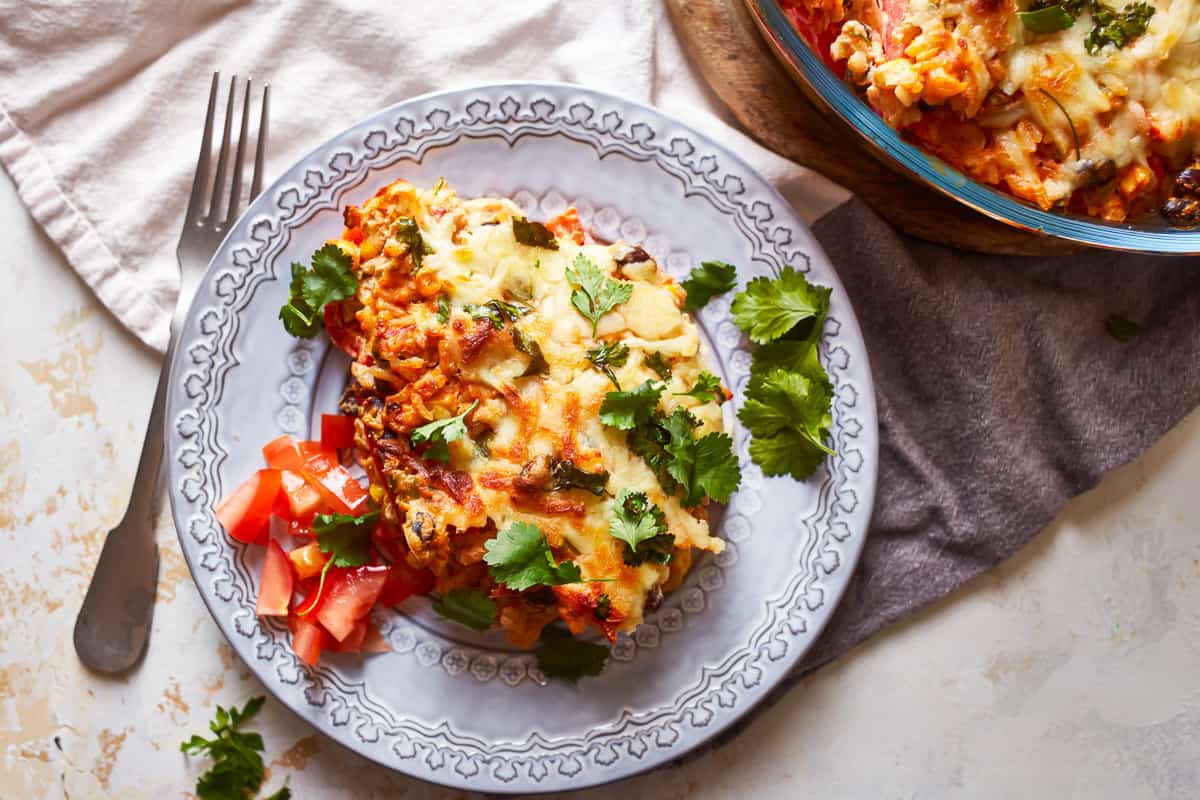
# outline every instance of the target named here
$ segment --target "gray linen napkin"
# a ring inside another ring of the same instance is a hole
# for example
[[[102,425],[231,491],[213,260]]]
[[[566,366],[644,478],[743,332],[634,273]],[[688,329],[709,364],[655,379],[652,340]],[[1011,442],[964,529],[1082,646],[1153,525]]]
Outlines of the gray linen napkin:
[[[1133,460],[1200,403],[1200,259],[1136,256],[1100,251],[1069,257],[1039,258],[997,257],[962,252],[898,234],[857,198],[821,218],[813,229],[846,287],[864,333],[876,385],[881,437],[878,491],[865,550],[841,604],[811,652],[754,713],[719,738],[724,744],[805,676],[868,637],[1006,559],[1049,524],[1070,499],[1096,485],[1104,472]],[[1105,321],[1112,315],[1140,323],[1140,331],[1125,344],[1107,333]]]

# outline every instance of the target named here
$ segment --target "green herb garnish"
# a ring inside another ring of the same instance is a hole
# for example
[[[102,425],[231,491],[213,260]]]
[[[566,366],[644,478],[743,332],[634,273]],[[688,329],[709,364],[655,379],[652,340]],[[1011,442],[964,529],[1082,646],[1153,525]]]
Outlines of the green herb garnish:
[[[316,607],[321,597],[328,570],[333,566],[344,567],[362,566],[370,559],[371,539],[379,512],[371,511],[357,517],[343,514],[320,514],[313,518],[312,529],[320,551],[330,556],[321,571],[318,586],[312,600],[305,609],[297,610],[297,616],[306,616]]]
[[[832,451],[825,443],[831,424],[831,388],[824,378],[783,370],[773,370],[765,374],[753,375],[746,391],[746,400],[737,416],[752,434],[750,452],[752,460],[761,467],[766,475],[790,474],[798,480],[806,479]]]
[[[617,389],[621,388],[614,372],[614,368],[620,368],[626,364],[630,350],[627,345],[618,342],[610,343],[605,342],[587,351],[587,358],[595,367],[603,372]]]
[[[663,384],[648,379],[634,390],[607,392],[599,410],[599,417],[603,424],[622,430],[630,430],[640,424],[648,421],[655,415],[658,401],[665,389]]]
[[[420,270],[423,266],[423,256],[434,252],[430,246],[425,242],[417,223],[412,217],[403,217],[398,220],[395,231],[394,238],[406,247],[415,270]]]
[[[469,433],[465,424],[465,417],[478,406],[479,401],[475,400],[468,409],[459,415],[432,422],[412,430],[410,434],[410,442],[414,447],[423,444],[429,444],[423,455],[424,458],[450,463],[449,443],[467,437]]]
[[[645,356],[643,364],[658,375],[664,381],[668,381],[672,375],[672,369],[670,364],[660,352],[656,351]]]
[[[624,561],[627,565],[637,566],[648,560],[660,564],[669,563],[674,546],[674,536],[669,532],[664,512],[656,505],[649,501],[645,493],[623,490],[616,502],[615,513],[610,522],[609,534],[625,543]]]
[[[537,374],[544,374],[549,370],[549,366],[537,341],[514,325],[511,331],[512,340],[516,349],[530,357],[530,361],[526,368],[519,377],[525,377]]]
[[[198,778],[194,792],[200,800],[241,800],[258,792],[265,777],[264,763],[260,754],[265,748],[259,733],[240,731],[241,726],[255,716],[265,704],[265,698],[260,696],[249,700],[240,711],[235,705],[227,710],[218,704],[215,717],[208,726],[214,737],[210,740],[196,734],[179,746],[182,753],[189,755],[205,754],[213,760],[212,766]],[[265,800],[289,800],[291,793],[286,785]]]
[[[492,322],[492,326],[497,330],[502,329],[506,321],[513,322],[532,311],[532,307],[520,302],[508,302],[501,300],[495,299],[483,304],[469,304],[464,308],[472,318],[477,320],[486,318]]]
[[[481,590],[455,589],[444,594],[432,604],[433,609],[438,615],[477,631],[486,631],[495,624],[497,617],[497,608],[494,600]]]
[[[809,283],[803,274],[790,267],[784,267],[777,278],[758,277],[752,280],[743,291],[736,296],[732,304],[732,313],[735,323],[757,344],[764,344],[785,336],[803,322],[823,318],[828,308],[831,289]]]
[[[567,632],[554,627],[543,630],[540,638],[541,644],[535,652],[538,668],[546,677],[563,679],[573,683],[582,677],[598,675],[602,672],[609,654],[608,648],[576,639]]]
[[[618,282],[605,276],[593,262],[580,253],[565,270],[566,279],[575,287],[571,295],[571,301],[574,306],[592,325],[592,335],[595,337],[599,320],[615,307],[628,301],[632,295],[633,289],[632,284]]]
[[[689,275],[681,284],[686,292],[686,298],[682,309],[691,312],[697,311],[705,305],[714,297],[733,289],[736,284],[736,268],[732,265],[718,261],[706,261],[691,270]]]
[[[523,217],[513,217],[512,224],[514,237],[517,242],[524,245],[551,250],[558,250],[559,248],[557,240],[553,233],[541,223],[529,220]]]
[[[484,561],[490,566],[492,576],[497,582],[515,591],[522,591],[538,586],[552,586],[582,582],[580,568],[572,561],[556,562],[544,534],[534,525],[523,522],[515,522],[507,529],[485,543]]]
[[[437,305],[437,317],[440,323],[444,324],[449,321],[451,314],[451,307],[448,297],[443,293],[438,296]]]
[[[722,403],[726,400],[725,394],[718,377],[708,372],[700,372],[691,391],[674,393],[674,396],[690,396],[696,399],[701,403],[713,402]]]
[[[565,459],[553,461],[551,468],[551,490],[558,490],[576,488],[591,492],[598,497],[602,497],[605,492],[605,487],[610,476],[606,469],[596,473],[587,472],[576,467],[572,461]]]
[[[358,287],[358,282],[351,269],[352,262],[350,257],[334,244],[327,244],[313,254],[310,270],[298,263],[291,264],[292,279],[289,289],[289,301],[280,309],[279,316],[286,330],[290,335],[301,338],[313,338],[320,330],[323,324],[323,309],[329,303],[344,300],[354,295]]]
[[[1076,18],[1067,9],[1060,5],[1053,5],[1035,10],[1020,12],[1017,15],[1025,28],[1036,33],[1045,34],[1066,30],[1074,24]]]

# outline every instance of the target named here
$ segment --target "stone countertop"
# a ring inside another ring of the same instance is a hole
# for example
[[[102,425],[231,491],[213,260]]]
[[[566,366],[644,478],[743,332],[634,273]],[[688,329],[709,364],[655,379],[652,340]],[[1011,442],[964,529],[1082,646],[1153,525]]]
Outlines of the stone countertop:
[[[627,798],[910,798],[1175,798],[1200,796],[1200,414],[1195,413],[1138,461],[1109,475],[1096,490],[1075,500],[1049,529],[1009,562],[808,678],[731,744],[685,765],[628,780],[618,790]],[[118,521],[131,485],[159,360],[113,321],[28,216],[6,175],[0,172],[0,246],[9,301],[0,320],[0,538],[8,555],[0,561],[0,798],[186,797],[204,763],[189,764],[178,751],[179,741],[205,729],[216,704],[237,704],[266,691],[232,654],[192,585],[172,526],[165,514],[158,529],[162,563],[150,651],[140,668],[120,680],[95,677],[79,666],[71,643],[72,625],[106,530]],[[446,798],[463,796],[390,773],[330,743],[269,698],[256,727],[265,735],[270,790],[288,778],[296,798]],[[582,796],[608,798],[615,790],[601,787]]]

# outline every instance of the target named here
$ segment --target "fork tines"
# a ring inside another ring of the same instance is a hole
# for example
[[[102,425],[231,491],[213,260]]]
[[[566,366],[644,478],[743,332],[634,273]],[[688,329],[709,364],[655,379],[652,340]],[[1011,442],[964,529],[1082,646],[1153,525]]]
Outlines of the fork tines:
[[[212,138],[221,74],[213,73],[210,93],[198,161],[186,216],[186,226],[225,230],[236,220],[242,201],[245,157],[250,137],[249,125],[251,113],[252,81],[247,78],[242,89],[241,116],[233,163],[228,163],[239,84],[236,74],[230,79],[221,142],[217,157],[215,174],[210,182]],[[261,95],[261,107],[256,135],[254,166],[247,202],[251,201],[261,192],[263,164],[267,139],[267,126],[270,86],[264,85]],[[232,171],[231,180],[227,181],[227,169]]]

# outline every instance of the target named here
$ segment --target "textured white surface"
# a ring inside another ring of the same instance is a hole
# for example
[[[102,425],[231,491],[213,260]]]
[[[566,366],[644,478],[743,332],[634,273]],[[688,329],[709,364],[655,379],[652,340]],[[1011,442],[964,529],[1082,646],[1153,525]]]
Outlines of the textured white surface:
[[[1200,796],[1200,491],[1200,414],[1192,416],[1136,463],[1109,476],[1098,489],[1072,503],[1055,524],[1010,562],[804,681],[733,744],[681,767],[631,779],[618,789],[629,800],[666,797],[847,798],[1175,798]],[[190,582],[170,524],[160,526],[160,586],[149,656],[139,670],[118,681],[88,676],[75,659],[69,634],[104,531],[118,520],[131,482],[157,368],[157,357],[116,324],[28,216],[6,176],[0,178],[0,249],[9,300],[0,327],[0,537],[6,553],[0,568],[0,797],[183,797],[199,770],[178,754],[178,742],[206,725],[216,703],[239,703],[263,690],[232,657]],[[273,788],[289,775],[296,797],[462,797],[391,774],[348,753],[313,733],[271,700],[258,725],[265,736]],[[585,794],[593,799],[614,796],[611,788]]]

